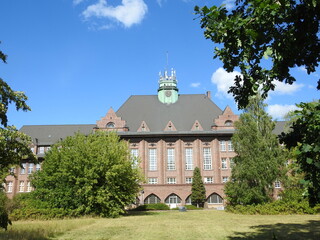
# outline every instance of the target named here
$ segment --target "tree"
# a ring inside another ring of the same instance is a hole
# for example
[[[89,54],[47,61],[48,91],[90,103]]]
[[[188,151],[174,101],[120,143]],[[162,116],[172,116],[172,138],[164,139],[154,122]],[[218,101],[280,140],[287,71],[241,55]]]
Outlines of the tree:
[[[239,120],[235,124],[236,131],[232,138],[234,149],[237,155],[234,159],[235,165],[232,169],[231,181],[225,185],[225,193],[230,204],[235,205],[239,204],[246,205],[265,203],[271,201],[273,188],[273,184],[276,180],[280,180],[284,174],[282,169],[285,169],[285,156],[276,135],[272,133],[275,125],[264,109],[265,106],[259,96],[251,98],[248,106],[240,116]]]
[[[316,0],[235,0],[236,8],[229,13],[225,6],[199,7],[195,6],[195,13],[201,18],[201,28],[205,29],[204,36],[209,39],[218,44],[223,44],[221,48],[216,47],[214,58],[219,57],[223,64],[226,71],[231,72],[238,66],[241,71],[241,75],[236,76],[234,85],[230,88],[229,92],[233,94],[238,104],[239,108],[245,108],[249,101],[247,97],[256,95],[258,88],[262,87],[262,97],[265,98],[270,90],[274,90],[276,80],[290,84],[297,80],[290,74],[290,69],[297,66],[304,66],[309,74],[316,71],[320,58],[320,36],[319,32],[320,18],[320,1]],[[272,63],[269,69],[267,64],[263,64],[263,58],[267,59],[271,57]],[[320,89],[320,79],[317,88]]]
[[[124,211],[125,206],[135,201],[140,188],[139,183],[141,179],[139,168],[133,166],[135,159],[132,159],[128,149],[128,144],[119,138],[115,133],[96,132],[86,136],[79,133],[72,137],[68,137],[54,145],[46,155],[42,166],[42,170],[35,173],[32,177],[31,181],[36,190],[32,194],[33,198],[41,201],[43,205],[49,208],[61,208],[67,210],[75,210],[79,213],[84,214],[94,214],[109,217],[115,217]]]
[[[281,142],[285,143],[288,148],[294,148],[297,161],[301,169],[304,173],[304,178],[308,187],[309,199],[310,206],[313,206],[320,203],[320,134],[319,136],[320,128],[320,100],[308,103],[302,103],[298,104],[299,110],[294,111],[291,115],[292,123],[290,130],[286,133],[282,133],[280,137]]]
[[[9,173],[9,169],[18,165],[22,166],[21,165],[21,159],[27,158],[34,162],[35,158],[30,149],[29,146],[31,143],[30,138],[26,135],[20,132],[13,126],[8,126],[8,122],[7,113],[9,105],[13,102],[16,106],[16,109],[26,111],[30,110],[30,108],[26,103],[27,98],[25,94],[17,91],[13,91],[10,87],[5,81],[0,78],[0,194],[2,199],[7,198],[3,192],[3,183],[5,183],[5,179]],[[11,224],[4,204],[0,203],[0,227],[7,229],[8,224]],[[6,62],[7,56],[0,50],[0,58],[5,64]]]
[[[194,170],[193,175],[192,187],[191,192],[192,190],[191,197],[192,204],[196,205],[197,207],[202,206],[206,200],[206,192],[202,179],[201,175],[200,170],[197,166]]]

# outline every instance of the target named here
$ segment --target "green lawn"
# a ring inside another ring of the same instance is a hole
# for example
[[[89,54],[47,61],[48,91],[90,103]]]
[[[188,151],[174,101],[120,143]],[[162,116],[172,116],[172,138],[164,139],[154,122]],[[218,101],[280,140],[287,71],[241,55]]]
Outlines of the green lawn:
[[[74,239],[78,240],[85,239],[113,240],[117,239],[121,240],[140,239],[156,239],[163,240],[172,239],[176,240],[219,239],[228,239],[232,240],[239,239],[273,239],[273,234],[279,239],[304,239],[302,240],[320,239],[320,215],[278,215],[274,216],[256,215],[239,215],[213,210],[206,211],[193,211],[181,212],[177,211],[155,212],[145,212],[115,219],[89,218],[62,220],[40,221],[22,221],[14,222],[7,232],[0,230],[0,239],[30,239],[34,240],[57,239]]]

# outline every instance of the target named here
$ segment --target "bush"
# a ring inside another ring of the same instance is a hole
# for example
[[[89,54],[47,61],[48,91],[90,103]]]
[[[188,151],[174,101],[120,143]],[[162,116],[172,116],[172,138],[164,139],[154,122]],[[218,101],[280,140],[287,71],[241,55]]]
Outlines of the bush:
[[[157,210],[170,210],[169,206],[163,203],[156,203],[154,204],[149,204],[141,205],[134,209],[132,210],[136,211],[140,211]]]
[[[200,208],[199,206],[199,208],[193,205],[185,205],[186,209],[189,210],[200,210],[201,209],[202,210],[204,208]]]
[[[245,206],[241,205],[231,206],[227,206],[227,211],[234,213],[247,214],[256,214],[267,215],[288,214],[315,214],[320,212],[320,205],[319,205],[315,207],[310,207],[308,202],[307,200],[299,201],[287,201],[279,200],[271,203],[254,205],[249,205]]]
[[[11,226],[11,222],[8,216],[7,206],[8,200],[7,196],[0,190],[0,227],[5,229],[6,231],[9,223]]]

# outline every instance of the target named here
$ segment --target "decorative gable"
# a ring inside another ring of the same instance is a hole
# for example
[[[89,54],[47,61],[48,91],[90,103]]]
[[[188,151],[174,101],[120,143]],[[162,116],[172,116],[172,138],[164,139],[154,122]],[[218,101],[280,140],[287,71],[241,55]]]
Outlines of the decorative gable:
[[[141,125],[140,126],[137,131],[138,132],[150,132],[150,130],[148,126],[145,121],[142,121]]]
[[[198,120],[196,120],[191,129],[191,131],[203,131],[203,129],[201,125]]]
[[[177,131],[174,125],[171,121],[169,121],[164,130],[165,131]]]
[[[234,129],[234,122],[238,120],[239,118],[239,116],[233,113],[233,112],[229,106],[228,105],[220,116],[216,119],[214,119],[214,124],[211,128],[216,130],[219,129]]]
[[[102,117],[101,120],[97,121],[97,127],[99,130],[110,131],[128,131],[128,129],[126,126],[126,121],[121,119],[121,117],[118,117],[112,108],[110,108],[105,117]]]

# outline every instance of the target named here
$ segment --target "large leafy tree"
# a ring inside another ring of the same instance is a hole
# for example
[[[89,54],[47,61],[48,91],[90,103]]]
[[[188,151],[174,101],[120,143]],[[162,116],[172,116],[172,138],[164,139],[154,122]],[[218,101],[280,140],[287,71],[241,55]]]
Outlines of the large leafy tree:
[[[294,149],[295,156],[300,167],[303,172],[308,188],[310,206],[313,206],[320,203],[320,133],[320,100],[308,103],[302,103],[298,104],[299,110],[294,111],[291,115],[292,124],[290,131],[282,134],[280,138],[282,142],[284,142],[288,148]]]
[[[232,169],[231,181],[225,185],[225,193],[230,204],[233,205],[241,204],[246,205],[257,204],[269,202],[271,199],[273,188],[273,184],[275,180],[281,180],[284,174],[285,164],[286,159],[283,150],[279,144],[277,136],[272,133],[275,126],[270,117],[264,110],[265,106],[259,96],[250,98],[248,106],[235,124],[236,131],[232,138],[234,149],[237,155],[234,159],[235,165]]]
[[[234,85],[230,88],[229,92],[233,93],[235,99],[238,103],[239,108],[244,108],[248,103],[248,97],[255,95],[259,87],[262,86],[262,97],[265,98],[270,90],[274,90],[276,80],[290,84],[297,80],[290,74],[290,69],[297,66],[304,66],[309,74],[316,71],[320,58],[320,36],[319,32],[320,18],[320,0],[235,0],[236,8],[230,12],[223,6],[201,7],[195,6],[195,12],[201,19],[201,27],[205,29],[204,34],[206,38],[211,40],[218,45],[215,49],[214,57],[217,57],[222,60],[224,68],[229,72],[233,71],[235,67],[239,67],[241,71],[241,75],[236,76]],[[262,58],[271,59],[272,64],[263,64]],[[320,89],[320,79],[317,88]]]
[[[62,208],[68,210],[75,210],[83,214],[93,214],[110,217],[115,217],[124,211],[125,206],[135,201],[137,195],[140,189],[139,184],[141,177],[139,168],[133,166],[135,160],[131,158],[127,143],[119,138],[115,133],[96,132],[87,136],[79,133],[72,137],[68,137],[54,145],[46,155],[45,160],[42,166],[42,171],[36,172],[32,177],[31,181],[36,190],[31,194],[35,199],[40,200],[44,206],[51,208]]]
[[[192,187],[191,192],[192,190],[191,197],[192,204],[196,205],[197,207],[202,206],[203,206],[205,201],[206,201],[206,192],[204,184],[202,180],[201,173],[199,167],[197,167],[194,169],[193,176]]]

